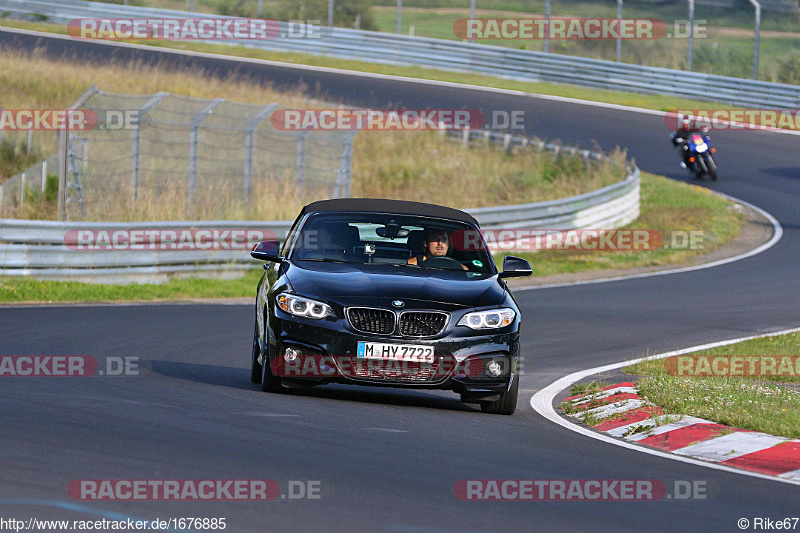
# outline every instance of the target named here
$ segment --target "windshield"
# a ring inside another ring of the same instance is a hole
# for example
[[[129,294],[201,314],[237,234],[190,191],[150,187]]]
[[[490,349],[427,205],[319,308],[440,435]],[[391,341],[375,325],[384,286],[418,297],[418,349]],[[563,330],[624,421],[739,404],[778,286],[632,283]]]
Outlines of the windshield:
[[[310,215],[293,238],[290,259],[296,262],[331,262],[364,265],[399,265],[411,268],[461,271],[467,274],[467,278],[482,277],[495,274],[492,260],[479,230],[463,222],[434,219],[416,216],[369,213],[318,213]]]

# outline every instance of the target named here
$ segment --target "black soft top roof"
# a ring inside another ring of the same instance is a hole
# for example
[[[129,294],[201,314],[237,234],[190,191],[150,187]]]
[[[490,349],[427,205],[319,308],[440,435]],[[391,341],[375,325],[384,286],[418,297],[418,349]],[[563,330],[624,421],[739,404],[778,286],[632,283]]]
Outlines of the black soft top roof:
[[[456,220],[479,226],[478,221],[468,213],[457,209],[431,204],[418,202],[386,199],[354,198],[342,198],[314,202],[305,206],[301,212],[298,218],[308,213],[319,212],[372,212],[414,215]]]

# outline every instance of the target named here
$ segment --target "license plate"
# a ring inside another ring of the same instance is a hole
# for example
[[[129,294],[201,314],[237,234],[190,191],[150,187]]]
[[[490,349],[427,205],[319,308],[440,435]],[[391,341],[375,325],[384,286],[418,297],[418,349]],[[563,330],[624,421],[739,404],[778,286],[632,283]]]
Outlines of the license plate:
[[[357,358],[391,360],[430,363],[434,362],[434,346],[422,345],[395,344],[359,341],[357,347]]]

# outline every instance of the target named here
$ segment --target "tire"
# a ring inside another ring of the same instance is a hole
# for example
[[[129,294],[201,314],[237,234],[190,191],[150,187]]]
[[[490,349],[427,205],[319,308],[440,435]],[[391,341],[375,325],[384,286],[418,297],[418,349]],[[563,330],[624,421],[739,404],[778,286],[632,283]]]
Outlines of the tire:
[[[709,175],[715,182],[718,178],[718,174],[715,162],[710,154],[706,159],[706,166],[708,170]]]
[[[489,414],[511,415],[515,412],[518,396],[519,376],[515,375],[511,386],[509,390],[502,393],[499,399],[495,401],[486,401],[480,402],[482,412]]]
[[[260,365],[262,369],[261,378],[261,388],[263,392],[280,393],[284,391],[281,382],[281,378],[274,375],[272,371],[268,354],[264,354],[262,359],[265,364]]]
[[[694,161],[696,162],[692,162],[690,168],[689,166],[690,171],[695,179],[701,179],[703,175],[702,169],[700,167],[697,160]]]
[[[698,177],[700,177],[708,173],[708,169],[705,162],[705,158],[701,156],[698,155],[696,160],[696,164],[699,171]]]
[[[258,334],[259,334],[257,321],[256,321],[253,339],[253,343],[251,359],[251,382],[259,384],[262,382],[262,365],[257,361],[260,354],[260,349],[258,341]]]

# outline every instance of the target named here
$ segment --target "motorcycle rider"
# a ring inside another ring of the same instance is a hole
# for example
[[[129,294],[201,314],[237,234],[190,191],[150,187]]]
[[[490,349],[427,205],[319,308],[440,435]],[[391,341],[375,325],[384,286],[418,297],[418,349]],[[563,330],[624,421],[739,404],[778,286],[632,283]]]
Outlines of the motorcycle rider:
[[[681,119],[681,126],[677,131],[672,134],[671,139],[674,146],[681,146],[683,160],[681,163],[681,167],[685,169],[690,168],[691,164],[689,160],[690,156],[688,143],[693,134],[701,134],[705,133],[705,129],[703,128],[692,127],[689,116],[684,114]]]

